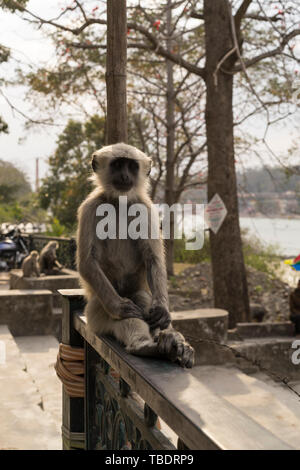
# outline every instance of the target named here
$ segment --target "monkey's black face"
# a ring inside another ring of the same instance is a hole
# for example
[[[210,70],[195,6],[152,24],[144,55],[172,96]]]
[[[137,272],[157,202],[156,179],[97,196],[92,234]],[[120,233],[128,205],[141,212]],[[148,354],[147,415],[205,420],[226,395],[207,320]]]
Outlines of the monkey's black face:
[[[110,164],[110,174],[112,183],[115,189],[122,192],[127,192],[134,187],[137,181],[139,170],[139,165],[137,161],[131,159],[125,158],[120,157],[113,160]]]

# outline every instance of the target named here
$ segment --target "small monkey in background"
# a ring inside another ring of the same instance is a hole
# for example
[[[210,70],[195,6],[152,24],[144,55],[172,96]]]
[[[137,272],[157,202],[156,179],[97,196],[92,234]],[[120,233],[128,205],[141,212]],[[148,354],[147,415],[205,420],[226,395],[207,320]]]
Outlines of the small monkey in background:
[[[37,251],[34,250],[30,252],[30,253],[23,261],[22,265],[23,277],[39,277],[40,273],[38,261],[39,255]]]
[[[56,251],[58,248],[58,242],[54,241],[50,241],[42,250],[40,254],[39,260],[40,272],[48,275],[52,275],[59,274],[63,267],[58,261],[56,255]]]
[[[148,193],[148,178],[151,167],[151,159],[134,147],[120,143],[105,147],[95,152],[92,157],[92,165],[96,187],[81,205],[78,212],[77,253],[77,266],[85,292],[87,303],[85,311],[89,328],[97,334],[110,334],[125,346],[127,351],[135,355],[167,358],[179,362],[182,367],[192,367],[194,360],[194,351],[181,334],[172,328],[168,303],[167,280],[163,242],[160,237],[143,239],[119,238],[99,239],[96,233],[96,229],[99,218],[97,208],[105,203],[115,207],[117,222],[119,218],[119,196],[127,196],[127,210],[134,204],[139,203],[146,207],[148,217],[153,213],[154,207]]]

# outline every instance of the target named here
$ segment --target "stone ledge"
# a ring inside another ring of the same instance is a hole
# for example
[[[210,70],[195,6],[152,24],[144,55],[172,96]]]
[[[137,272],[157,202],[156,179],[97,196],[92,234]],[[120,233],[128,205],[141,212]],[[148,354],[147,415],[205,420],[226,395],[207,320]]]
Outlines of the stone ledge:
[[[250,338],[257,338],[285,336],[294,336],[295,334],[294,326],[291,322],[287,322],[269,323],[266,322],[262,323],[238,323],[236,329],[232,330],[233,336],[236,332],[237,339]]]
[[[24,297],[28,296],[37,295],[41,296],[45,295],[48,296],[52,294],[53,293],[49,290],[45,289],[40,290],[38,289],[2,289],[4,290],[0,290],[0,297],[7,297],[24,296]]]
[[[31,289],[33,290],[48,289],[52,291],[53,297],[53,303],[54,307],[61,307],[61,298],[57,291],[60,289],[74,289],[79,287],[79,277],[78,272],[69,269],[65,269],[58,275],[47,276],[33,277],[23,277],[22,270],[12,270],[10,273],[10,289]]]
[[[16,336],[39,335],[51,334],[52,324],[52,311],[53,305],[52,292],[49,290],[2,290],[0,293],[0,324],[7,324],[12,335]]]
[[[195,365],[212,364],[223,364],[229,360],[232,360],[231,356],[226,349],[219,346],[227,343],[228,314],[225,310],[217,309],[198,309],[196,310],[180,311],[171,313],[172,321],[174,328],[180,331],[195,349]]]
[[[296,350],[292,348],[292,344],[296,337],[278,337],[253,338],[242,341],[230,342],[227,344],[236,351],[240,356],[235,359],[236,364],[244,373],[251,374],[259,371],[267,373],[275,380],[279,381],[284,379],[291,380],[300,380],[300,366],[292,363],[292,355]]]

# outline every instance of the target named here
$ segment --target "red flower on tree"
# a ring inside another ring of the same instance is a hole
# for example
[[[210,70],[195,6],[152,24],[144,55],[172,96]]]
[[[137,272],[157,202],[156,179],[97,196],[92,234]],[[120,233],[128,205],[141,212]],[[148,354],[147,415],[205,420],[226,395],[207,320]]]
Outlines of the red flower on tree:
[[[154,28],[155,26],[158,31],[161,23],[161,21],[160,20],[156,20],[153,24]]]

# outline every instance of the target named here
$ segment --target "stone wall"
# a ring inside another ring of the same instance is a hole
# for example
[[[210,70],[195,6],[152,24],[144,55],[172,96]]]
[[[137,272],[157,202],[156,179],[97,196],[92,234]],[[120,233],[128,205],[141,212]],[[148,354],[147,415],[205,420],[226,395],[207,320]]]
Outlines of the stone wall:
[[[79,288],[79,277],[77,272],[69,269],[64,269],[60,275],[44,276],[37,277],[25,278],[23,276],[22,270],[14,270],[10,271],[10,289],[31,289],[35,290],[44,289],[50,290],[53,294],[53,307],[57,308],[61,306],[61,299],[57,291],[60,289],[75,289]]]
[[[53,304],[52,299],[52,292],[48,290],[0,290],[0,324],[6,324],[13,336],[40,335],[45,335],[52,334],[52,324],[53,320],[52,315]]]

